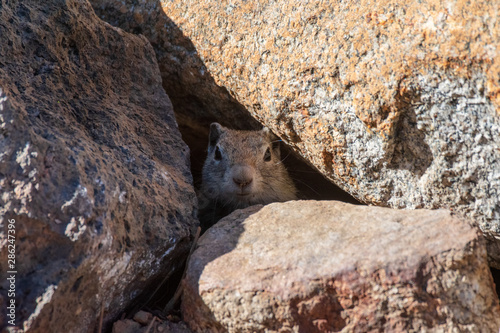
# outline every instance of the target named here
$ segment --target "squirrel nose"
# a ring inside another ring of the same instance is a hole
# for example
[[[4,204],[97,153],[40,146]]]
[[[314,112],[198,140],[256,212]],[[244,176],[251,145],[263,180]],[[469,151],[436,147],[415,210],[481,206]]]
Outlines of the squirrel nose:
[[[233,181],[238,187],[243,188],[251,184],[253,180],[253,171],[250,167],[246,166],[236,166],[238,167],[234,167],[233,172],[233,178],[232,176]]]
[[[233,177],[233,181],[240,187],[245,187],[250,184],[253,180],[253,178],[237,177]]]

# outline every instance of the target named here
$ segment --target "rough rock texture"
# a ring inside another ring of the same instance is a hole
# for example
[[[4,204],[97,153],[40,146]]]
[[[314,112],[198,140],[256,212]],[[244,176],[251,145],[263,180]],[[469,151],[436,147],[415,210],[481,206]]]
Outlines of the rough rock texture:
[[[218,121],[225,125],[237,129],[260,129],[260,125],[239,102],[232,97],[225,88],[217,85],[205,66],[191,40],[187,38],[174,22],[161,10],[162,4],[158,1],[116,0],[90,0],[97,14],[106,22],[130,32],[144,35],[149,39],[155,50],[163,80],[163,85],[173,104],[179,124],[190,129],[191,137],[187,139],[205,141],[208,134],[208,125],[214,121]]]
[[[182,309],[185,320],[195,332],[445,332],[497,332],[500,327],[500,308],[487,262],[485,242],[479,232],[469,224],[444,210],[403,211],[377,207],[358,206],[332,201],[300,201],[252,207],[234,212],[204,234],[191,258],[185,279]]]
[[[4,1],[0,5],[0,112],[0,211],[1,271],[13,270],[7,267],[6,229],[7,219],[16,219],[16,286],[17,326],[33,332],[94,332],[101,310],[104,314],[104,327],[150,284],[163,277],[182,263],[195,222],[193,215],[195,199],[188,163],[188,149],[181,139],[174,117],[171,104],[161,85],[161,79],[153,49],[144,37],[131,35],[100,21],[87,1],[34,1]],[[7,283],[2,274],[0,293],[3,303],[10,301],[6,293]],[[0,328],[6,325],[5,314],[6,306],[1,306]]]
[[[134,315],[133,320],[129,319],[125,319],[117,321],[113,325],[112,333],[193,333],[184,322],[176,322],[176,323],[160,319],[152,314],[148,312],[141,311]]]
[[[131,25],[148,36],[159,54],[165,50],[180,62],[189,64],[183,80],[202,80],[205,75],[213,76],[215,83],[224,87],[258,119],[273,130],[337,184],[360,200],[368,203],[399,208],[451,208],[477,222],[491,241],[489,251],[495,266],[500,267],[500,115],[500,5],[498,1],[383,0],[379,1],[329,1],[295,0],[283,2],[255,1],[241,2],[206,0],[170,1],[92,0],[96,7],[108,9],[114,7],[126,14],[120,25]],[[234,119],[221,98],[220,119]],[[172,34],[186,36],[194,46],[187,47],[184,39],[172,39]],[[170,72],[161,65],[168,55],[159,59],[164,79]],[[192,61],[198,55],[204,62]]]

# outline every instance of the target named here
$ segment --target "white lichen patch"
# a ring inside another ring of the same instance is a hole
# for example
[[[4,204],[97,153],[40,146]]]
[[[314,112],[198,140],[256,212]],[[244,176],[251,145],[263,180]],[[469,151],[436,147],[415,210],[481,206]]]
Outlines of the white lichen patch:
[[[35,167],[34,169],[30,171],[28,176],[30,177],[28,178],[33,178],[34,181],[36,179],[33,177],[35,177],[37,173],[37,169]]]
[[[71,199],[63,204],[61,207],[61,211],[62,210],[75,204],[76,201],[79,196],[83,197],[87,197],[87,189],[84,187],[80,185],[79,184]]]
[[[31,314],[29,318],[23,323],[23,327],[24,331],[28,331],[35,320],[41,312],[44,306],[50,302],[58,286],[54,285],[49,285],[46,289],[44,293],[36,299],[36,303],[37,303],[35,311]]]
[[[119,202],[123,204],[124,202],[125,204],[125,199],[127,192],[125,191],[121,191],[119,197]]]
[[[90,211],[92,207],[93,202],[91,198],[89,198],[87,189],[84,186],[78,185],[71,199],[64,203],[61,207],[61,212],[68,213],[70,209],[74,210],[73,215],[79,215],[90,216]]]
[[[30,182],[26,182],[19,180],[13,180],[12,184],[14,187],[13,191],[9,193],[5,192],[2,196],[2,199],[4,203],[4,206],[8,206],[12,205],[13,199],[19,203],[18,208],[15,208],[14,211],[17,214],[26,214],[30,215],[27,208],[27,203],[32,202],[32,197],[31,193],[34,185]]]
[[[2,201],[5,203],[8,201],[9,201],[10,197],[10,192],[3,192],[1,196]]]
[[[65,235],[73,241],[75,241],[84,233],[87,228],[85,224],[85,220],[83,216],[76,217],[78,218],[73,217],[68,224],[65,231]]]
[[[0,89],[0,111],[3,111],[4,109],[4,105],[3,107],[4,102],[6,102],[8,98],[4,95],[3,94],[1,87]],[[5,119],[3,114],[0,114],[0,128],[2,129],[6,127],[7,123],[6,119]],[[11,122],[12,124],[12,121]]]
[[[31,159],[29,151],[30,146],[30,142],[27,142],[24,147],[24,148],[18,151],[16,155],[16,162],[20,165],[23,170],[24,172],[26,168],[26,167],[30,165],[31,163]]]
[[[105,272],[100,280],[100,283],[103,284],[111,280],[114,280],[114,282],[118,282],[121,278],[121,277],[126,271],[132,257],[133,252],[128,252],[123,254],[123,256],[115,260],[108,259],[103,261],[101,265],[101,269]]]

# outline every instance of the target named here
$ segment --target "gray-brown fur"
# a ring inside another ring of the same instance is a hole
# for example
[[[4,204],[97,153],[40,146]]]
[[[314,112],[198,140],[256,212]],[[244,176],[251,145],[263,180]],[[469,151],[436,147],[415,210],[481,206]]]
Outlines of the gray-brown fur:
[[[281,202],[296,199],[296,189],[284,166],[281,161],[279,142],[274,139],[267,128],[259,131],[239,131],[226,128],[217,123],[212,123],[210,129],[208,152],[202,174],[202,184],[199,195],[199,203],[200,207],[199,216],[205,229],[222,217],[237,209],[257,204],[267,204],[273,202]]]

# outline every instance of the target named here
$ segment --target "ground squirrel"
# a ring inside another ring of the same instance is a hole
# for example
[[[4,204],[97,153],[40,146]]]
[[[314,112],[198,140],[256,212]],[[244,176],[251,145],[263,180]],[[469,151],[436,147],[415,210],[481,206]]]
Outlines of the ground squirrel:
[[[279,141],[267,128],[257,131],[241,131],[228,129],[217,123],[212,123],[210,127],[208,153],[202,170],[202,182],[199,194],[199,215],[204,231],[221,218],[235,210],[257,204],[267,204],[273,202],[281,202],[296,199],[297,190],[281,160]]]

